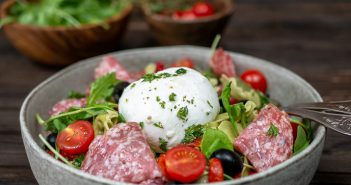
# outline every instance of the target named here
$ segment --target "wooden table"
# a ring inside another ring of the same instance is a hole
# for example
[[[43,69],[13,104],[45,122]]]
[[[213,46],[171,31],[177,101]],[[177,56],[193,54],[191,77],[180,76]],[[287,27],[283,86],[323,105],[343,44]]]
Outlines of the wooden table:
[[[312,0],[308,1],[278,0],[267,0],[263,1],[255,0],[237,0],[237,11],[223,37],[222,45],[225,49],[264,58],[290,69],[304,78],[316,88],[326,101],[351,99],[351,2],[347,0]],[[23,100],[32,88],[58,70],[38,65],[28,60],[14,49],[5,38],[4,34],[0,31],[0,150],[0,184],[38,184],[32,174],[24,149],[21,138],[18,117],[20,107]],[[327,135],[327,141],[318,171],[311,184],[351,184],[351,138],[329,131]],[[121,45],[123,49],[142,47],[156,46],[157,44],[150,33],[147,26],[139,16],[134,16],[129,31]]]

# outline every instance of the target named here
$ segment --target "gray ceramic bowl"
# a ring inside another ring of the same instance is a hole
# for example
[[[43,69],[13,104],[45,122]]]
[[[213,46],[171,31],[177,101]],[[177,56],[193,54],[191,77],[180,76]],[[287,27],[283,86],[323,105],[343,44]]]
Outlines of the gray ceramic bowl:
[[[47,117],[47,112],[55,102],[64,98],[69,90],[73,89],[83,91],[93,79],[93,70],[102,57],[98,56],[75,64],[57,73],[36,87],[28,96],[23,103],[20,114],[20,120],[22,136],[29,161],[33,172],[39,184],[60,184],[64,185],[73,184],[82,184],[86,185],[99,184],[122,184],[120,183],[87,174],[64,164],[53,158],[41,149],[43,144],[38,140],[38,135],[42,130],[35,120],[35,114],[39,113]],[[217,184],[254,185],[252,184],[263,185],[307,185],[311,180],[317,168],[324,145],[325,135],[326,131],[324,127],[315,125],[315,132],[313,141],[308,148],[299,154],[280,164],[264,172],[236,180],[232,181],[227,181]],[[237,67],[240,72],[249,68],[256,68],[261,70],[268,79],[269,87],[269,94],[284,105],[301,102],[310,102],[323,101],[315,89],[297,75],[286,69],[260,59],[236,53],[231,53]],[[182,57],[186,56],[192,58],[200,68],[204,69],[208,67],[207,63],[209,56],[209,49],[205,48],[186,46],[178,46],[176,47],[153,48],[147,49],[138,49],[118,52],[111,54],[118,58],[123,65],[130,70],[139,70],[145,66],[149,62],[161,59],[168,63]]]

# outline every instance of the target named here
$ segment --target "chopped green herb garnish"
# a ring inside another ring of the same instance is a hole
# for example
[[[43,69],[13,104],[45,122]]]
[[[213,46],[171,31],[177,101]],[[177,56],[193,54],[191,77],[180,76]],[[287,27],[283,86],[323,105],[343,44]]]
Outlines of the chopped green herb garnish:
[[[160,103],[161,106],[164,110],[165,106],[165,101],[163,101],[161,102]]]
[[[181,107],[178,111],[177,113],[177,117],[182,120],[185,121],[188,115],[188,108],[186,107]]]
[[[157,123],[152,124],[156,127],[163,129],[164,128],[162,123],[161,122],[157,122]]]
[[[180,75],[181,74],[185,74],[187,71],[183,68],[179,68],[181,69],[176,70],[176,74]]]
[[[175,93],[171,93],[169,96],[169,101],[175,101],[176,94]]]
[[[167,150],[167,146],[168,142],[164,139],[163,138],[159,138],[159,140],[160,146],[159,144],[160,149],[164,151],[165,153]]]
[[[158,95],[156,98],[157,103],[158,102],[160,101],[160,97]]]
[[[189,127],[185,130],[185,135],[182,141],[180,142],[184,143],[188,143],[192,142],[196,139],[202,136],[204,132],[204,126],[202,125],[193,125]]]
[[[166,72],[162,73],[153,74],[155,73],[153,73],[147,74],[142,77],[143,81],[141,82],[152,82],[154,80],[165,78],[174,77],[185,74],[186,72],[186,70],[182,68],[181,68],[176,71],[176,74],[164,73]]]
[[[133,88],[137,85],[135,83],[132,83],[131,88]]]
[[[206,112],[206,115],[209,116],[210,114],[210,112]]]
[[[272,123],[271,122],[270,127],[267,132],[267,135],[271,137],[275,137],[279,134],[279,130],[278,127],[277,127]]]
[[[211,103],[207,100],[207,104],[213,109],[213,107]]]

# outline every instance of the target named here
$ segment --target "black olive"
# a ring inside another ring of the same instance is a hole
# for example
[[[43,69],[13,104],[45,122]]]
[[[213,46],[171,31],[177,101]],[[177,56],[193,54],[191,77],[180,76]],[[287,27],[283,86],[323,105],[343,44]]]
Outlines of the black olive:
[[[47,139],[47,141],[54,149],[56,146],[56,142],[57,134],[56,133],[52,133],[48,135],[46,141]]]
[[[117,84],[114,89],[113,94],[113,98],[116,103],[118,103],[119,100],[125,88],[131,84],[127,82],[121,82]]]
[[[243,168],[243,162],[240,156],[240,155],[235,152],[225,149],[220,149],[216,151],[211,155],[211,158],[216,158],[220,160],[221,161],[224,172],[226,174],[230,176],[234,176],[236,174],[241,172]]]

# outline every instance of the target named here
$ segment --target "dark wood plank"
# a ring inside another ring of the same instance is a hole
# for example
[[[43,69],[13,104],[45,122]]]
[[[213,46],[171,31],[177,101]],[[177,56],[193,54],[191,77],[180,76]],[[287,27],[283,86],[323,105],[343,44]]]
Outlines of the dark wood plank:
[[[23,166],[11,167],[1,166],[0,169],[0,184],[15,185],[33,185],[37,184],[37,183],[33,175],[31,170],[27,166]]]

